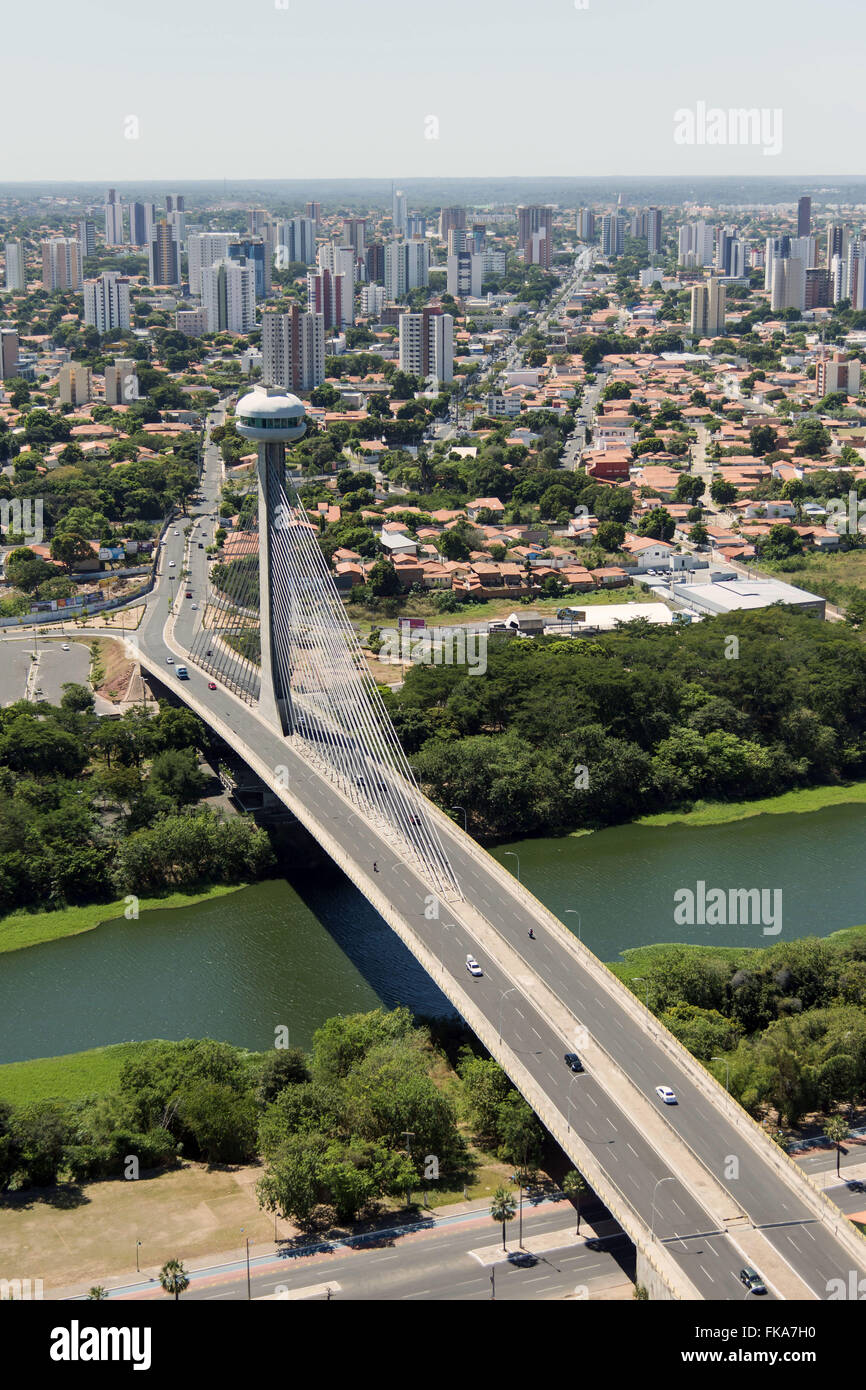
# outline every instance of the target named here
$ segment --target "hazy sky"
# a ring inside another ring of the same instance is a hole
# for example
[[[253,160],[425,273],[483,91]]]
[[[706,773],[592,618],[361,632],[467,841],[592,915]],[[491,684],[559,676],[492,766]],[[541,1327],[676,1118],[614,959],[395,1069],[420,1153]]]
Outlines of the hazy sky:
[[[80,0],[77,4],[50,0],[35,9],[19,4],[5,7],[0,60],[5,114],[0,180],[155,179],[661,174],[860,175],[864,164],[863,0],[606,0],[486,0],[145,0]],[[782,111],[781,153],[767,157],[760,146],[675,144],[674,113],[701,103],[720,108],[756,107]]]

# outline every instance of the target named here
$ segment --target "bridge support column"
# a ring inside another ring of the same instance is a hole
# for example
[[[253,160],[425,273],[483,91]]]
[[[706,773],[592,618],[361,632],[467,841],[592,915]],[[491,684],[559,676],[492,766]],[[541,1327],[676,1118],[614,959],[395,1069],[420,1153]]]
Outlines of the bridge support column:
[[[275,660],[274,568],[273,563],[275,532],[281,524],[280,497],[285,478],[285,443],[278,441],[258,444],[259,542],[259,572],[260,640],[261,652],[259,709],[266,719],[287,735],[292,731],[291,703],[286,674]]]

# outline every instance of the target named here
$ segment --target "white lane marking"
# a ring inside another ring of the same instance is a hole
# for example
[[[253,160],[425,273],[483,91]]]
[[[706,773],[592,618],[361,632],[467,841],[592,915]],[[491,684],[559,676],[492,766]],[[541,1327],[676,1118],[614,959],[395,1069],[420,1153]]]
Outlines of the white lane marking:
[[[709,1272],[703,1264],[699,1264],[699,1267],[710,1281],[711,1282],[715,1282],[713,1276],[709,1274]]]

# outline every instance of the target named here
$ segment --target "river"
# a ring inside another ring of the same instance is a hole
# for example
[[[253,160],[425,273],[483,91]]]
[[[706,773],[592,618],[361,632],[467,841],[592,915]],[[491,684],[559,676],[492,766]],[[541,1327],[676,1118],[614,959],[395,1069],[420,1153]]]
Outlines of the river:
[[[0,955],[0,1062],[59,1054],[131,1039],[211,1036],[259,1050],[273,1046],[275,1028],[288,1026],[292,1044],[308,1047],[314,1029],[330,1015],[404,1003],[421,1013],[444,1013],[451,1007],[396,937],[348,881],[328,864],[313,873],[265,883],[182,910],[145,912],[139,922],[114,921],[88,933]],[[585,836],[523,841],[496,849],[497,856],[513,873],[519,865],[522,882],[607,962],[629,947],[668,941],[756,946],[866,922],[863,858],[866,806],[848,805],[808,813],[762,816],[710,827],[628,825]],[[781,932],[769,935],[761,925],[685,926],[674,922],[674,894],[701,881],[711,887],[780,890]]]

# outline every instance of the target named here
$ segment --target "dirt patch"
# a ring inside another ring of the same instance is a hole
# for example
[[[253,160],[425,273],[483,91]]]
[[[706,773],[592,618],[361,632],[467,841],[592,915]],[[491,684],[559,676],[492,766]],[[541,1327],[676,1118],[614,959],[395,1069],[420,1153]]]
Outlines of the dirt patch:
[[[136,663],[127,656],[123,642],[114,639],[96,638],[90,645],[92,653],[94,647],[98,648],[98,656],[91,666],[91,676],[96,678],[94,686],[96,693],[113,703],[119,703],[125,698]]]

